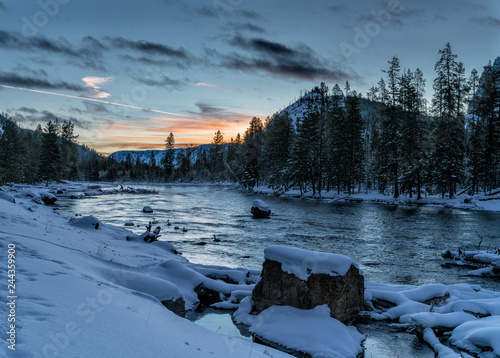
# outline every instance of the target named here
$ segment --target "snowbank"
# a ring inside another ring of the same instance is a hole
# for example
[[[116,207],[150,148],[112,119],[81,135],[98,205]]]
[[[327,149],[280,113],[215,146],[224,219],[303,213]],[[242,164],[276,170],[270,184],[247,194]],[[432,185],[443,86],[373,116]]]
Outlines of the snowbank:
[[[249,315],[252,307],[251,298],[247,297],[241,301],[240,308],[234,313],[233,318],[236,322],[249,326],[249,330],[265,341],[276,343],[289,349],[309,354],[313,357],[346,358],[355,358],[364,351],[361,345],[366,336],[359,333],[355,327],[347,326],[330,316],[330,310],[327,305],[318,306],[310,310],[303,310],[288,306],[273,306],[265,310],[256,316]]]
[[[334,254],[305,250],[291,247],[279,246],[268,246],[264,251],[265,258],[282,264],[282,270],[294,275],[302,280],[306,281],[311,274],[327,274],[333,276],[344,276],[352,265],[359,269],[355,262],[350,258],[346,256],[338,254]]]
[[[6,252],[8,245],[15,245],[16,271],[16,291],[15,352],[11,352],[5,339],[0,344],[0,356],[39,357],[157,357],[166,355],[173,357],[250,357],[268,358],[270,354],[275,357],[289,357],[285,353],[234,337],[225,336],[212,332],[174,314],[163,305],[160,301],[184,297],[187,307],[196,307],[198,299],[194,290],[200,283],[217,291],[226,299],[239,299],[252,290],[253,283],[247,284],[243,277],[247,273],[239,269],[232,277],[241,279],[235,285],[207,277],[211,273],[215,277],[228,268],[215,269],[191,264],[184,258],[171,252],[171,244],[158,242],[152,244],[124,240],[131,233],[123,228],[101,223],[94,217],[82,217],[71,222],[53,212],[51,207],[33,201],[41,189],[27,187],[8,192],[17,202],[0,200],[1,235],[0,252]],[[8,306],[4,304],[0,306],[0,329],[7,333]],[[1,285],[0,294],[7,297],[7,285]],[[29,197],[20,190],[31,191]]]

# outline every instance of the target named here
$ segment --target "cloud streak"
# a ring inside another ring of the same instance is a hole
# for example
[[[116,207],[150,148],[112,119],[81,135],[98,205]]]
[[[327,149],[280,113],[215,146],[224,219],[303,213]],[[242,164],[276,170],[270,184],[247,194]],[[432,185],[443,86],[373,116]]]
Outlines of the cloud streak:
[[[58,93],[46,91],[36,90],[25,88],[0,84],[0,87],[11,89],[26,91],[43,94],[53,95],[58,96],[95,102],[116,106],[140,110],[162,114],[194,119],[201,119],[201,118],[194,116],[175,113],[148,108],[138,106],[130,105],[108,101],[80,96],[76,96],[72,95]]]

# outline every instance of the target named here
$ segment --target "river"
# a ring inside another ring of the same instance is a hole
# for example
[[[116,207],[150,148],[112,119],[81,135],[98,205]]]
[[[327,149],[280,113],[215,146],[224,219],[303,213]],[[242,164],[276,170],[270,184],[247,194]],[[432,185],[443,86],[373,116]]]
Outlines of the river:
[[[403,206],[380,204],[327,202],[281,197],[251,195],[233,187],[215,186],[164,185],[154,187],[159,190],[159,195],[119,194],[76,200],[62,198],[56,203],[60,213],[69,217],[79,214],[96,216],[103,222],[123,226],[128,220],[142,226],[130,228],[137,233],[144,233],[144,225],[154,217],[163,230],[161,239],[169,241],[192,263],[261,269],[263,260],[263,249],[269,245],[286,245],[313,250],[347,255],[358,263],[367,281],[417,285],[435,283],[453,284],[458,283],[478,284],[485,288],[500,291],[500,281],[491,279],[466,276],[468,269],[446,265],[440,254],[444,248],[454,248],[476,249],[481,237],[481,249],[498,247],[500,243],[500,212],[470,211],[437,207]],[[389,342],[378,341],[375,334],[381,330],[372,330],[372,334],[365,344],[368,350],[366,357],[382,357],[389,352],[393,355],[394,351]],[[250,213],[252,203],[255,198],[261,198],[269,204],[273,213],[270,219],[254,219]],[[398,357],[434,357],[433,352],[414,342],[414,336],[405,334],[406,340],[415,346],[416,351],[405,349]],[[154,214],[144,214],[141,209],[148,204],[154,209]],[[393,335],[393,339],[401,345],[403,341]],[[370,334],[370,327],[365,329],[365,334]],[[387,351],[383,350],[382,344],[387,344]],[[214,242],[214,234],[221,242]],[[172,225],[167,227],[167,219]]]

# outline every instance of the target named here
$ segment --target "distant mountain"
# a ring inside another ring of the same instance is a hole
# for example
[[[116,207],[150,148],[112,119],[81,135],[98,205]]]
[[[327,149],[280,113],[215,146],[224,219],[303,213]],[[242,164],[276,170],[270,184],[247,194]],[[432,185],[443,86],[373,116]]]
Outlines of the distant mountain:
[[[118,151],[111,154],[110,158],[114,159],[118,162],[125,162],[130,154],[130,156],[132,163],[136,163],[137,159],[142,163],[147,164],[151,164],[152,157],[154,158],[157,165],[162,163],[165,155],[165,150],[146,150],[144,151]],[[175,154],[174,165],[177,165],[177,162],[180,155],[189,156],[190,162],[195,163],[201,155],[207,153],[212,145],[208,144],[198,146],[194,147],[182,148],[174,149]]]

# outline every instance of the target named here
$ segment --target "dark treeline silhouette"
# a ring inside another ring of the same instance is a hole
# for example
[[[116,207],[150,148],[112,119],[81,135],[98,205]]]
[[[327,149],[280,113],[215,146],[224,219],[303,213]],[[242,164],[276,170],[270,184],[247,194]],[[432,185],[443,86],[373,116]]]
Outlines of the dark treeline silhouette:
[[[475,70],[466,78],[464,66],[453,52],[448,43],[440,52],[435,67],[432,102],[427,103],[425,95],[425,78],[420,70],[401,69],[398,57],[393,57],[378,84],[370,88],[365,98],[350,87],[348,81],[342,88],[336,84],[330,90],[324,82],[303,95],[292,105],[264,120],[254,117],[244,134],[226,141],[220,130],[215,133],[211,145],[175,149],[175,138],[173,132],[167,136],[164,151],[151,151],[148,159],[131,151],[121,162],[76,144],[73,123],[52,121],[34,131],[22,130],[11,120],[3,116],[0,146],[0,174],[4,182],[36,182],[66,179],[113,181],[122,180],[162,182],[183,181],[229,181],[238,182],[251,190],[257,185],[267,185],[277,192],[287,191],[293,188],[319,196],[325,191],[349,194],[363,190],[375,189],[397,197],[404,195],[419,198],[425,193],[453,197],[460,191],[475,193],[491,193],[498,185],[500,170],[500,57],[486,65],[481,75]]]

